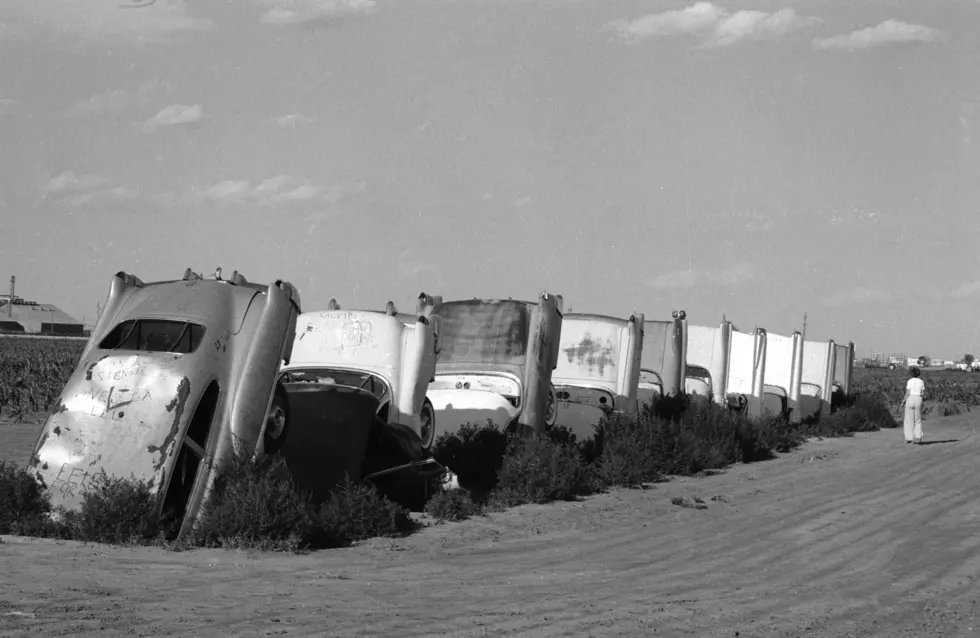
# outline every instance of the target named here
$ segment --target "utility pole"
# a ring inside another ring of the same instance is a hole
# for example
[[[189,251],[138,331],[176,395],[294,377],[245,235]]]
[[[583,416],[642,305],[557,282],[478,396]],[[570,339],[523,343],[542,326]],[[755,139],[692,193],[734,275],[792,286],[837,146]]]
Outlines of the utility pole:
[[[802,335],[803,339],[805,340],[806,333],[807,319],[807,314],[808,313],[804,312]]]

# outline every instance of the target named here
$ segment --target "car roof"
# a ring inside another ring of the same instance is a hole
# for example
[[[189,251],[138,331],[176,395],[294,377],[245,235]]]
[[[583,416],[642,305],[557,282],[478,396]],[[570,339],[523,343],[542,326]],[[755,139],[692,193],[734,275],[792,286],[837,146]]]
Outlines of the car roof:
[[[209,327],[226,329],[234,334],[238,332],[255,297],[267,292],[269,286],[251,283],[237,284],[207,279],[150,282],[131,290],[121,306],[116,318],[117,323],[132,318],[155,318],[199,321]]]

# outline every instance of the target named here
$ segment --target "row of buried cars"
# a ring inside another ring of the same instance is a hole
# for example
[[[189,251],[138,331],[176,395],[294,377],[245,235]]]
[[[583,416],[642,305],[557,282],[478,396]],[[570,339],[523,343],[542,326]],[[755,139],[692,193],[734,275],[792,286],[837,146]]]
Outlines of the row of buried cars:
[[[342,479],[403,482],[408,474],[447,490],[456,485],[452,471],[430,457],[437,436],[489,420],[518,433],[541,432],[560,423],[582,439],[592,435],[602,417],[612,413],[634,414],[655,395],[687,391],[755,416],[774,411],[798,420],[830,408],[834,393],[849,391],[854,345],[805,342],[798,332],[787,338],[758,329],[745,334],[725,320],[717,327],[689,326],[682,311],[667,321],[648,321],[638,312],[628,318],[564,313],[562,296],[543,293],[534,301],[472,299],[451,301],[421,293],[413,313],[400,313],[390,301],[383,310],[344,310],[332,299],[324,311],[302,312],[299,291],[285,280],[261,286],[237,274],[206,278],[188,269],[181,279],[145,283],[127,272],[114,275],[106,304],[74,372],[39,434],[29,465],[49,489],[54,505],[79,509],[85,490],[99,474],[150,480],[161,514],[175,520],[180,534],[188,532],[213,500],[215,482],[238,456],[282,455],[296,484],[322,498]]]

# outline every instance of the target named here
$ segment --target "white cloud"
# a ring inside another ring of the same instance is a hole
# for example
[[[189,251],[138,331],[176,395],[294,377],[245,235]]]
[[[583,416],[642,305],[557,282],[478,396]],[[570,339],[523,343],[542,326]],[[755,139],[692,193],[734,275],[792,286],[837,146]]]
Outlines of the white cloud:
[[[270,8],[261,17],[261,22],[271,25],[282,26],[297,25],[309,23],[334,23],[349,18],[372,13],[378,8],[375,0],[258,0],[259,4]]]
[[[955,299],[970,299],[980,296],[980,281],[971,282],[962,284],[952,291],[949,296]]]
[[[313,118],[307,116],[300,113],[290,113],[276,118],[276,125],[294,127],[299,123],[305,122],[306,123],[312,123],[314,122]]]
[[[94,116],[106,113],[121,113],[127,110],[146,106],[149,100],[149,96],[160,84],[158,78],[152,78],[136,89],[132,90],[117,89],[94,95],[87,99],[77,101],[70,106],[67,112],[68,116]]]
[[[770,13],[762,11],[746,10],[730,13],[725,9],[709,2],[698,2],[688,8],[644,16],[631,21],[622,21],[612,25],[625,39],[632,40],[658,36],[697,35],[704,38],[704,46],[728,46],[742,41],[774,39],[819,22],[817,18],[801,16],[790,8]]]
[[[8,115],[13,114],[16,109],[18,104],[17,100],[10,98],[0,97],[0,116]]]
[[[842,49],[846,50],[863,49],[891,44],[936,42],[945,40],[946,34],[940,30],[925,26],[909,24],[895,20],[888,20],[876,26],[858,30],[845,34],[823,39],[815,39],[813,43],[816,49]]]
[[[693,271],[687,270],[677,270],[658,275],[650,282],[650,286],[657,290],[664,290],[687,289],[695,286],[697,282],[697,276]]]
[[[66,171],[48,180],[40,189],[43,196],[48,197],[62,195],[68,193],[74,193],[94,190],[109,184],[109,180],[101,176],[90,174],[79,175],[72,171]]]
[[[890,300],[892,295],[888,292],[877,288],[857,285],[852,285],[850,287],[838,290],[833,293],[824,299],[824,305],[834,307],[875,303],[880,303]]]
[[[191,106],[178,104],[174,104],[166,107],[150,118],[143,123],[143,128],[144,132],[150,133],[159,127],[164,127],[191,124],[199,121],[205,118],[202,107],[199,104]]]
[[[13,20],[19,20],[25,31],[42,28],[64,35],[100,40],[128,40],[142,42],[169,40],[175,33],[210,30],[213,26],[210,20],[193,15],[188,9],[188,2],[184,0],[42,0],[5,0],[4,7]]]
[[[708,43],[718,46],[725,46],[744,40],[769,40],[784,36],[794,31],[819,23],[819,18],[800,16],[792,9],[783,9],[772,13],[768,13],[760,11],[740,11],[719,22],[715,30],[713,42]]]
[[[287,175],[277,175],[254,185],[248,181],[240,180],[223,181],[197,193],[199,198],[217,202],[248,204],[259,206],[266,206],[298,202],[325,201],[336,204],[343,190],[338,187],[326,189],[307,180]]]
[[[115,184],[110,180],[102,176],[93,174],[77,174],[72,171],[66,171],[50,179],[40,187],[42,199],[63,204],[78,206],[94,203],[137,199],[141,196],[133,189]]]
[[[755,276],[755,269],[749,264],[738,264],[727,268],[720,273],[719,278],[719,282],[724,286],[732,286],[740,284],[750,280]]]

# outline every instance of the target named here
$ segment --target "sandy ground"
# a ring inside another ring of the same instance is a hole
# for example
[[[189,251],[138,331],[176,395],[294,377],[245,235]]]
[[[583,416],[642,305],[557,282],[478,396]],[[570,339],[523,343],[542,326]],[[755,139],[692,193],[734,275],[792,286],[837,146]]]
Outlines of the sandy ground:
[[[42,634],[428,636],[966,636],[980,632],[980,474],[977,460],[980,444],[973,415],[928,420],[926,446],[905,445],[898,430],[814,442],[776,460],[738,467],[708,478],[680,479],[645,490],[619,490],[578,502],[523,507],[485,518],[430,527],[406,539],[369,541],[356,547],[297,556],[202,550],[178,553],[146,548],[122,548],[6,537],[0,547],[0,635]],[[24,461],[38,428],[0,425],[0,448],[7,458]],[[702,497],[705,510],[675,506],[670,497]]]

